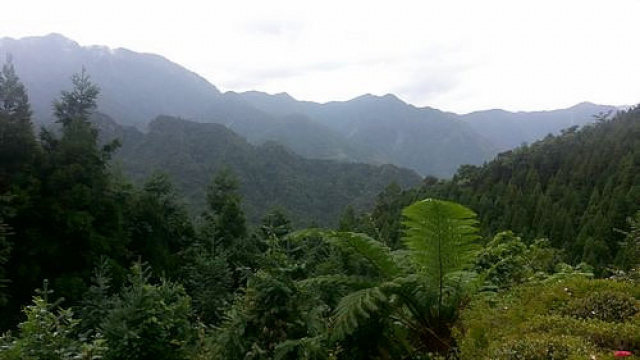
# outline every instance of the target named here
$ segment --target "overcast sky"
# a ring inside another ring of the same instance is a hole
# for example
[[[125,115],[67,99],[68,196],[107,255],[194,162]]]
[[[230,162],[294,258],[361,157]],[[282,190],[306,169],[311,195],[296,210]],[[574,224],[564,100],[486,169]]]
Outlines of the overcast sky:
[[[160,54],[202,75],[223,91],[261,90],[271,93],[286,92],[299,99],[316,101],[345,100],[366,93],[381,95],[391,93],[412,104],[462,113],[481,109],[537,110],[567,107],[582,101],[616,105],[640,103],[640,0],[535,0],[527,1],[509,0],[397,1],[269,0],[198,1],[138,0],[17,0],[3,2],[1,7],[0,36],[19,37],[60,33],[84,45],[104,45]]]

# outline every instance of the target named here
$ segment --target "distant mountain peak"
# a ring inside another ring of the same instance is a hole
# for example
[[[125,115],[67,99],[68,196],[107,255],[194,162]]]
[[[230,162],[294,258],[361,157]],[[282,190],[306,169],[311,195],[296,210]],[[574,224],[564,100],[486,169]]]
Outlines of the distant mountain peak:
[[[62,34],[54,32],[53,32],[43,36],[34,36],[31,38],[37,38],[46,39],[71,43],[78,44],[75,41],[67,37]]]
[[[290,100],[296,100],[296,99],[286,92],[282,92],[274,94],[275,97],[284,98]]]
[[[32,43],[44,43],[49,44],[53,46],[60,46],[76,48],[80,47],[79,43],[59,33],[54,32],[43,36],[29,36],[16,39],[9,37],[2,38],[2,41],[6,39],[12,41],[16,41]]]
[[[601,105],[596,104],[591,102],[585,101],[584,101],[567,108],[572,110],[583,109],[591,109],[600,107]]]
[[[118,121],[144,128],[148,122],[159,114],[171,114],[189,118],[196,118],[207,112],[210,107],[210,103],[220,96],[219,90],[207,80],[193,72],[159,55],[136,52],[122,48],[113,49],[106,46],[83,46],[59,33],[53,33],[43,36],[24,37],[19,39],[5,38],[0,39],[0,62],[6,54],[10,54],[16,67],[18,74],[27,87],[34,112],[34,119],[41,124],[51,121],[51,102],[59,95],[59,91],[70,86],[69,78],[83,68],[87,70],[92,79],[101,89],[98,105],[101,111],[108,114]]]
[[[403,101],[395,95],[391,93],[388,93],[384,95],[383,94],[382,98],[385,99],[397,101],[403,102],[404,104],[404,101]]]
[[[387,102],[400,103],[404,105],[408,105],[395,95],[390,93],[380,96],[381,95],[376,95],[369,93],[367,93],[356,97],[348,101],[359,102],[369,102],[374,101],[378,102],[380,101]]]

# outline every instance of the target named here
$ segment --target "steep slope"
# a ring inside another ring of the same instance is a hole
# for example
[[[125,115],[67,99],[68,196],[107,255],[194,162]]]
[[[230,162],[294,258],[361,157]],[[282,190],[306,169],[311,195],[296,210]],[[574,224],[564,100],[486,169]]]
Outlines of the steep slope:
[[[61,89],[70,88],[70,75],[78,72],[84,67],[102,90],[98,108],[125,123],[141,126],[160,113],[181,115],[187,117],[194,117],[202,114],[211,100],[219,94],[217,88],[196,74],[158,55],[137,53],[124,49],[111,49],[104,47],[83,47],[57,33],[46,36],[25,38],[18,40],[7,38],[0,39],[0,56],[11,54],[16,70],[29,90],[30,99],[34,109],[36,122],[50,122],[51,103]]]
[[[478,213],[486,235],[504,230],[512,230],[523,235],[529,240],[537,238],[548,238],[554,246],[565,250],[568,260],[574,263],[585,261],[600,268],[615,262],[621,254],[620,243],[625,235],[616,229],[629,230],[626,219],[640,209],[640,106],[616,115],[613,119],[586,126],[579,130],[573,129],[565,131],[559,136],[549,136],[541,141],[500,154],[495,160],[481,167],[465,166],[449,181],[438,183],[430,180],[429,185],[401,196],[405,203],[395,205],[397,215],[402,206],[416,199],[427,197],[435,197],[453,200],[469,206]]]
[[[344,102],[332,102],[325,104],[296,100],[287,94],[272,95],[253,91],[237,95],[254,107],[275,116],[283,116],[287,114],[302,114],[331,128],[371,155],[370,161],[389,162],[415,169],[423,174],[448,177],[462,164],[479,164],[492,158],[499,152],[542,139],[548,134],[559,134],[561,130],[574,126],[580,126],[594,122],[597,116],[618,110],[613,106],[581,103],[567,109],[532,112],[510,112],[502,110],[479,111],[464,115],[443,112],[430,108],[416,108],[389,94],[382,97],[366,95]]]
[[[230,167],[239,177],[246,210],[251,220],[256,221],[270,208],[277,206],[285,208],[298,224],[335,224],[344,206],[351,204],[361,209],[371,205],[377,193],[390,183],[395,182],[404,187],[416,186],[421,179],[416,173],[390,165],[378,166],[330,161],[305,159],[278,145],[270,143],[255,147],[225,127],[218,124],[202,124],[164,116],[156,119],[149,124],[149,132],[139,137],[129,135],[117,157],[124,170],[135,179],[142,180],[156,170],[160,169],[170,174],[178,188],[186,197],[195,211],[204,209],[205,189],[212,177],[224,166]],[[116,135],[123,132],[111,129],[111,134]]]
[[[47,123],[51,120],[51,102],[59,95],[59,91],[70,86],[69,77],[84,67],[101,89],[99,104],[101,111],[112,116],[121,123],[135,126],[144,130],[149,122],[160,114],[168,114],[196,120],[223,124],[255,144],[260,144],[269,141],[278,141],[300,154],[313,158],[355,161],[365,161],[369,158],[349,144],[347,140],[327,127],[310,121],[304,117],[275,116],[255,108],[245,101],[232,93],[222,94],[211,84],[199,76],[160,56],[138,53],[124,49],[112,49],[96,46],[84,47],[56,33],[47,36],[18,39],[0,38],[0,57],[10,53],[20,77],[27,86],[35,113],[36,122]]]
[[[276,116],[282,116],[286,114],[302,114],[332,129],[370,156],[370,161],[383,163],[387,162],[414,169],[422,174],[448,177],[462,164],[479,164],[491,158],[496,152],[491,144],[476,134],[470,127],[458,120],[456,115],[429,108],[418,108],[405,103],[393,95],[377,96],[365,95],[349,101],[321,104],[310,102],[299,102],[285,94],[272,95],[256,92],[249,92],[238,95],[256,108]]]
[[[477,133],[491,141],[500,151],[514,148],[525,142],[529,143],[541,139],[548,134],[558,134],[560,130],[575,126],[581,126],[595,121],[597,116],[618,110],[615,106],[600,105],[584,102],[569,108],[550,111],[524,112],[510,112],[502,110],[491,110],[475,112],[461,116],[461,120],[470,125]]]

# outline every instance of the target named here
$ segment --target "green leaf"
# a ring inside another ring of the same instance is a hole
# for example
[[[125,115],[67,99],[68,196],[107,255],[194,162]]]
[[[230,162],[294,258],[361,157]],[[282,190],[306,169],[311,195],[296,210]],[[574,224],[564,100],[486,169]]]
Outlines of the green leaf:
[[[403,240],[410,252],[409,255],[417,269],[425,276],[428,283],[436,288],[442,288],[446,275],[453,272],[464,270],[472,263],[479,246],[477,242],[476,214],[464,206],[450,202],[432,199],[427,199],[415,203],[404,210],[403,215],[405,219],[403,223],[407,229]]]

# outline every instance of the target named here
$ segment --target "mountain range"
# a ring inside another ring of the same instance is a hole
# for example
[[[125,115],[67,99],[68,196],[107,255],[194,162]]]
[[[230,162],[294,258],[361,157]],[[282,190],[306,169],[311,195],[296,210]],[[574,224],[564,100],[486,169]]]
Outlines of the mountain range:
[[[122,127],[105,114],[96,114],[94,121],[100,131],[103,143],[118,138],[123,145],[115,155],[115,166],[119,167],[136,182],[141,182],[160,169],[170,176],[177,189],[187,200],[191,210],[197,212],[205,208],[206,189],[215,174],[224,168],[230,168],[239,180],[239,189],[244,198],[243,206],[251,223],[258,223],[261,217],[274,208],[284,209],[296,226],[336,224],[345,206],[351,205],[357,209],[371,208],[377,195],[390,183],[395,183],[405,189],[416,186],[420,183],[421,177],[413,171],[390,165],[375,165],[314,159],[307,159],[274,142],[270,142],[257,146],[251,144],[223,125],[210,123],[199,123],[166,116],[159,116],[148,124],[148,131],[144,133],[134,127]]]
[[[147,132],[150,122],[161,114],[199,122],[222,124],[257,146],[274,140],[306,158],[377,164],[389,163],[412,169],[423,175],[449,177],[462,164],[480,164],[493,158],[497,153],[540,138],[570,126],[586,124],[594,120],[593,115],[615,111],[616,107],[584,103],[565,109],[541,112],[510,112],[502,110],[489,110],[460,115],[431,108],[410,105],[390,94],[382,96],[364,95],[348,101],[331,102],[323,104],[297,100],[287,94],[271,95],[259,92],[220,92],[217,87],[193,72],[158,55],[139,53],[125,49],[111,49],[100,46],[84,47],[59,34],[18,39],[0,38],[0,55],[10,54],[19,75],[28,88],[36,122],[46,124],[51,121],[51,103],[61,89],[70,88],[69,77],[84,67],[101,89],[99,108],[122,125],[133,126]]]

